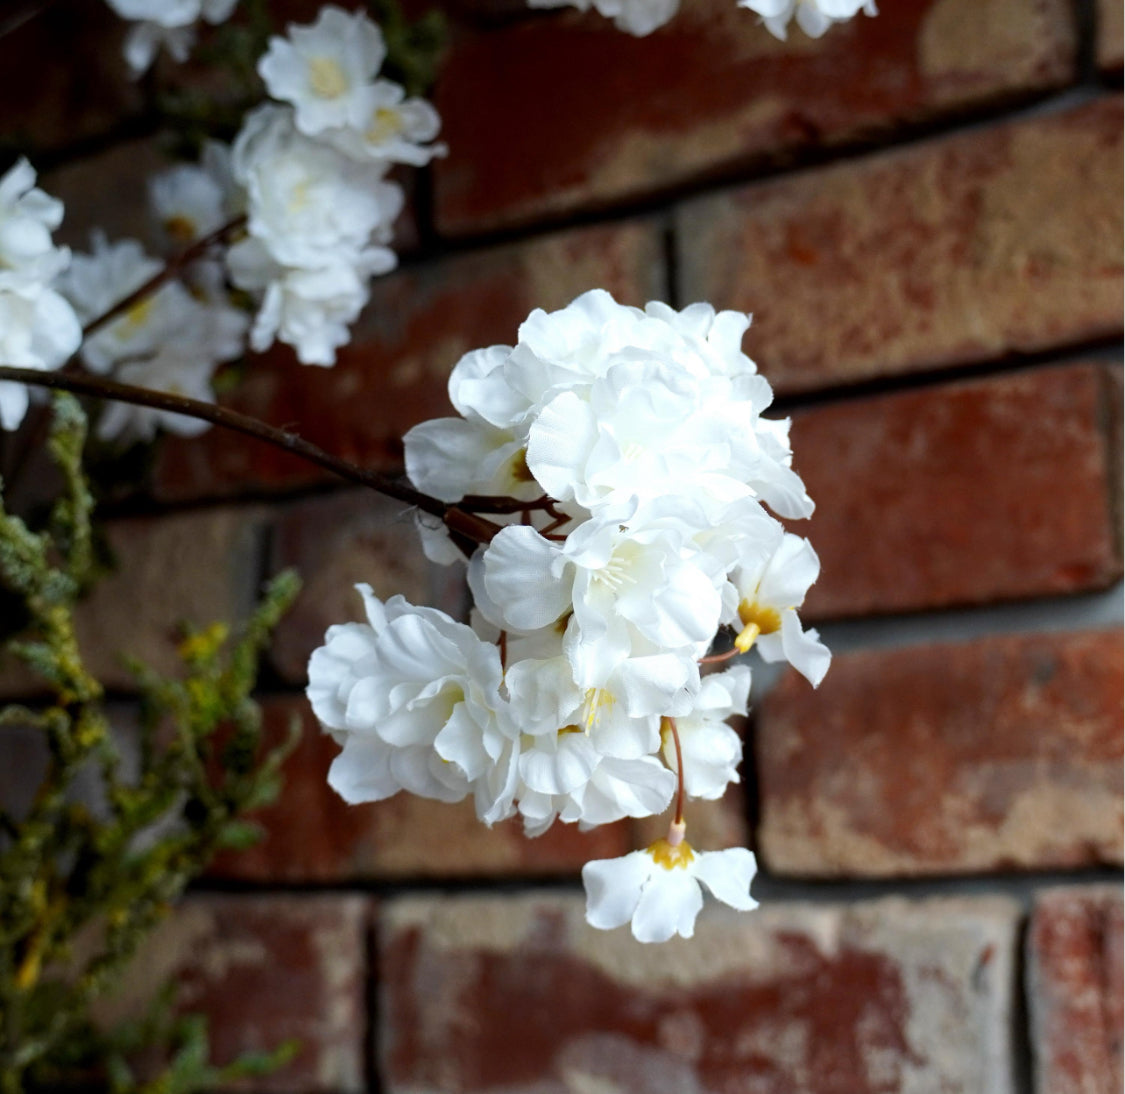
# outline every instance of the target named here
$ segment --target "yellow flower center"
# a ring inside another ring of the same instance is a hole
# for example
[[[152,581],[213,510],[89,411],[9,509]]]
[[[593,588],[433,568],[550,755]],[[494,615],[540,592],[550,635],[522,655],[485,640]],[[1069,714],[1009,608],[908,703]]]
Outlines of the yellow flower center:
[[[772,608],[760,606],[757,602],[744,599],[738,606],[739,619],[743,624],[743,629],[735,639],[735,647],[741,652],[745,653],[751,648],[759,635],[767,635],[777,632],[781,626],[781,618],[779,612]]]
[[[375,111],[364,134],[366,141],[371,144],[378,145],[396,136],[402,132],[404,127],[402,117],[399,111],[385,107],[379,107]]]
[[[123,324],[131,334],[145,324],[151,314],[154,304],[154,296],[150,295],[134,304],[126,311]]]
[[[676,868],[685,868],[696,857],[691,847],[686,841],[682,841],[677,845],[672,845],[668,840],[661,838],[648,847],[647,851],[652,857],[655,863],[669,870]]]
[[[603,688],[590,688],[585,694],[582,713],[585,735],[589,735],[596,724],[603,710],[611,709],[614,704],[614,696]]]
[[[196,236],[196,225],[190,218],[184,215],[178,214],[167,218],[164,222],[164,230],[171,241],[182,244],[192,243]]]
[[[310,59],[308,68],[309,74],[309,85],[314,94],[325,99],[335,99],[346,93],[349,86],[347,77],[340,65],[333,57],[318,56]]]

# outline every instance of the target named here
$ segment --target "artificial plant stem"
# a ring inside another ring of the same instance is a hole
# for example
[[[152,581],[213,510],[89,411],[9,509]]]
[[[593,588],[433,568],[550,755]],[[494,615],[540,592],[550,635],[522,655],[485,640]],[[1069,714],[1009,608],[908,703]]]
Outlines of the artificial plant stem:
[[[129,403],[190,416],[257,438],[303,458],[344,478],[361,484],[445,520],[458,510],[391,477],[359,466],[330,454],[296,434],[270,425],[250,416],[203,401],[120,383],[100,377],[0,366],[0,381],[12,381]],[[458,530],[477,538],[498,527],[480,517],[460,522]]]
[[[683,768],[683,760],[681,744],[675,719],[667,716],[665,720],[673,739],[677,762],[677,792],[674,824],[681,826],[684,822],[683,812],[685,800],[685,786]]]
[[[173,257],[154,275],[132,292],[106,311],[86,324],[83,329],[83,337],[86,338],[132,308],[138,303],[203,255],[215,245],[226,241],[229,236],[243,228],[247,220],[245,214],[235,218],[201,238]]]

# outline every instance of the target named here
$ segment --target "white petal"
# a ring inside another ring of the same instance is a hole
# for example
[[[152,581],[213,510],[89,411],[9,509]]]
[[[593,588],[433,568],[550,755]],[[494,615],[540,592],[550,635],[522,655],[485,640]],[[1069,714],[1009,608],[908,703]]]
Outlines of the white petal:
[[[587,897],[586,920],[593,926],[600,929],[614,929],[630,921],[641,897],[642,888],[656,864],[645,851],[635,851],[620,858],[588,862],[582,869],[582,878]]]
[[[637,940],[643,942],[663,942],[678,934],[685,938],[693,937],[695,920],[703,904],[702,893],[698,883],[684,867],[666,868],[653,863],[654,869],[638,903],[632,919],[632,931]]]
[[[394,749],[377,738],[348,735],[342,752],[331,763],[328,776],[328,784],[349,804],[385,800],[403,788],[392,774],[390,762]]]
[[[696,877],[705,884],[717,899],[738,910],[750,910],[758,906],[758,902],[749,893],[750,886],[756,873],[756,860],[752,852],[745,848],[734,848],[717,852],[698,853],[690,868]]]
[[[526,526],[508,526],[493,538],[484,555],[484,584],[489,595],[501,611],[506,622],[516,629],[527,631],[536,630],[552,623],[570,607],[572,581],[555,576],[559,565],[559,551],[534,529]]]

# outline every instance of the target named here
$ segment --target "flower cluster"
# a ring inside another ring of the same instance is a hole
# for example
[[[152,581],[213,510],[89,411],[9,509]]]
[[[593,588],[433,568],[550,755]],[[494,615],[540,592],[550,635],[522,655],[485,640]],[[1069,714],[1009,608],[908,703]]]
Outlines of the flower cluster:
[[[763,23],[771,34],[782,40],[786,39],[788,24],[794,17],[803,31],[811,37],[821,37],[832,24],[849,20],[861,10],[871,17],[878,13],[874,0],[737,0],[738,6],[751,9],[761,16]],[[571,5],[584,12],[592,7],[605,17],[611,18],[619,29],[638,37],[646,36],[670,21],[678,12],[680,0],[527,0],[532,8],[550,8]]]
[[[73,309],[56,289],[58,279],[70,261],[70,250],[53,245],[51,233],[62,222],[63,204],[35,187],[36,173],[26,159],[22,159],[0,178],[0,362],[7,365],[42,370],[55,370],[78,349],[82,332]],[[0,429],[15,430],[25,416],[29,392],[24,384],[0,382]]]
[[[534,311],[520,327],[518,345],[470,352],[453,369],[448,390],[459,416],[422,423],[405,436],[407,474],[422,491],[471,510],[479,495],[510,497],[506,515],[489,524],[467,566],[475,604],[471,627],[397,597],[383,604],[363,587],[368,622],[333,627],[310,661],[309,697],[319,719],[343,747],[329,781],[349,802],[380,800],[402,789],[449,801],[473,794],[479,818],[489,824],[518,814],[530,836],[561,820],[585,827],[663,812],[675,794],[716,799],[737,776],[740,740],[725,720],[746,710],[751,670],[742,664],[703,674],[700,667],[754,648],[768,661],[786,660],[818,685],[831,655],[796,614],[820,565],[810,545],[774,519],[806,517],[814,508],[791,464],[787,422],[763,418],[773,393],[739,346],[749,318],[699,303],[679,312],[654,301],[643,310],[623,306],[598,289],[554,313]],[[605,863],[588,866],[592,923],[605,926],[633,918],[635,934],[647,939],[689,932],[699,896],[698,878],[726,902],[748,907],[752,859],[696,855],[678,833],[675,855],[651,848],[623,865],[631,898],[610,892],[619,868]],[[429,556],[447,562],[458,553],[442,522],[424,522],[423,544]],[[724,627],[735,636],[731,654],[706,656]],[[669,907],[663,872],[689,878]]]
[[[124,52],[125,58],[134,76],[139,76],[150,67],[162,45],[177,62],[185,60],[195,41],[195,28],[200,19],[212,24],[219,24],[230,16],[239,0],[107,0],[110,7],[120,16],[134,22],[125,40]]]
[[[368,299],[368,280],[395,267],[397,257],[389,247],[393,222],[403,206],[402,188],[384,177],[393,164],[423,165],[444,149],[431,143],[440,126],[436,111],[421,99],[407,99],[401,86],[376,77],[387,53],[380,30],[367,16],[327,5],[310,27],[290,26],[288,38],[274,37],[257,67],[276,103],[265,104],[249,115],[233,146],[230,171],[244,202],[248,235],[229,250],[226,263],[234,284],[257,295],[261,302],[249,337],[254,350],[263,351],[277,338],[293,346],[304,364],[332,365],[336,349],[348,341],[348,329]]]

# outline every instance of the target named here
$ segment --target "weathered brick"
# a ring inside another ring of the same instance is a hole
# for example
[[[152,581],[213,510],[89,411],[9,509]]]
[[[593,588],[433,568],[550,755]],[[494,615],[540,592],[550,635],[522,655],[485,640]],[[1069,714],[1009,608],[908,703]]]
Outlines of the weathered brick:
[[[1028,988],[1036,1094],[1115,1094],[1123,1088],[1122,1026],[1123,1022],[1122,951],[1123,915],[1120,887],[1068,887],[1046,893],[1036,902],[1028,938]]]
[[[327,784],[328,768],[339,750],[330,737],[322,734],[304,698],[269,700],[264,704],[267,740],[282,739],[292,718],[300,720],[302,734],[299,745],[283,769],[285,783],[279,801],[254,815],[267,832],[264,840],[250,850],[221,855],[211,872],[217,876],[262,881],[341,881],[370,878],[575,875],[588,859],[619,856],[632,849],[629,826],[623,822],[580,834],[575,826],[558,824],[537,840],[526,839],[518,822],[509,821],[489,829],[477,822],[471,800],[452,806],[403,793],[381,803],[348,806]]]
[[[822,572],[805,605],[808,618],[864,615],[1064,593],[1107,586],[1122,574],[1113,500],[1121,457],[1111,421],[1121,410],[1110,383],[1118,371],[1107,365],[1075,364],[847,402],[797,413],[791,434],[797,464],[818,507],[812,519],[797,530],[809,536],[822,560]]]
[[[1099,67],[1107,73],[1120,72],[1123,64],[1123,35],[1125,35],[1125,22],[1122,5],[1115,0],[1097,0],[1096,11],[1096,54]]]
[[[380,928],[383,1005],[379,1008],[381,1072],[388,1094],[420,1090],[475,1092],[518,1089],[543,1094],[604,1090],[635,1094],[706,1090],[774,1094],[871,1094],[888,1091],[1009,1094],[1012,1084],[1008,1030],[1016,908],[1006,900],[908,902],[897,899],[850,906],[782,904],[743,914],[705,907],[693,938],[644,947],[623,930],[599,933],[583,924],[581,897],[543,895],[517,898],[411,899],[384,904]]]
[[[307,663],[312,650],[323,643],[326,630],[331,624],[364,620],[362,602],[354,587],[359,582],[370,584],[382,600],[400,593],[413,603],[437,607],[456,617],[460,613],[465,595],[464,568],[434,566],[423,556],[414,522],[404,514],[402,506],[367,489],[297,502],[280,508],[272,523],[270,572],[294,566],[303,579],[301,594],[276,631],[270,655],[281,676],[290,682],[303,685],[307,680]]]
[[[929,369],[1121,334],[1122,132],[1120,97],[1108,96],[1069,110],[974,131],[710,196],[682,207],[678,224],[683,297],[757,313],[747,346],[775,387],[786,392],[849,383],[874,376]]]
[[[640,304],[663,293],[659,226],[654,221],[570,231],[406,269],[373,282],[372,301],[331,371],[298,365],[287,347],[277,347],[255,362],[229,404],[267,421],[291,427],[333,453],[368,466],[393,467],[401,461],[401,435],[417,421],[452,413],[444,385],[449,372],[463,352],[492,344],[514,344],[518,326],[534,307],[559,308],[590,287],[605,287],[624,302]],[[172,439],[162,449],[155,488],[159,495],[176,498],[288,487],[326,479],[325,471],[255,441],[216,430],[186,443]]]
[[[996,870],[1070,868],[1122,861],[1122,642],[1120,634],[1107,631],[979,639],[971,643],[852,653],[837,657],[819,691],[790,675],[764,700],[759,715],[756,746],[761,802],[760,854],[777,874],[813,876],[911,876]]]
[[[208,1018],[213,1062],[227,1064],[242,1053],[274,1049],[291,1038],[301,1042],[296,1058],[282,1069],[253,1081],[253,1089],[264,1094],[357,1094],[365,1089],[364,1062],[368,1020],[366,1002],[368,898],[349,895],[232,895],[190,894],[141,948],[118,995],[99,1009],[103,1022],[138,1015],[165,981],[174,978],[180,986],[176,1004],[181,1011],[204,1013]]]
[[[796,31],[785,44],[772,39],[753,14],[720,0],[694,0],[665,27],[645,39],[632,39],[595,12],[548,17],[456,36],[434,92],[452,154],[434,168],[436,221],[441,232],[464,234],[632,199],[687,181],[809,147],[829,145],[997,98],[1040,91],[1072,78],[1074,45],[1072,10],[1060,0],[933,0],[885,6],[876,19],[859,18],[815,42]]]
[[[254,507],[209,509],[182,514],[114,520],[106,524],[106,535],[114,560],[114,570],[96,583],[89,597],[81,602],[75,614],[76,633],[85,665],[107,688],[133,688],[133,678],[120,661],[123,654],[137,657],[161,673],[177,673],[180,665],[176,652],[181,624],[206,625],[213,622],[236,623],[248,616],[259,595],[258,566],[261,550],[260,510]],[[25,675],[11,665],[0,677],[0,695],[18,694],[30,685]]]
[[[121,49],[126,25],[105,4],[49,5],[26,3],[26,9],[42,8],[24,21],[15,21],[0,38],[0,98],[5,104],[5,119],[0,125],[0,156],[9,151],[26,154],[35,162],[41,152],[62,150],[79,142],[103,138],[138,116],[144,107],[141,85],[129,78]]]

